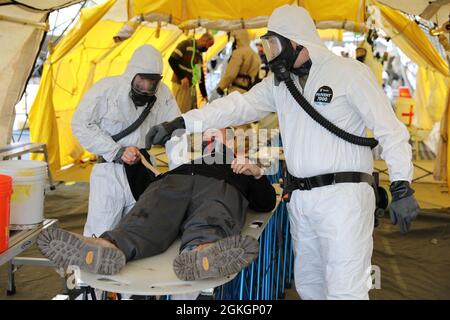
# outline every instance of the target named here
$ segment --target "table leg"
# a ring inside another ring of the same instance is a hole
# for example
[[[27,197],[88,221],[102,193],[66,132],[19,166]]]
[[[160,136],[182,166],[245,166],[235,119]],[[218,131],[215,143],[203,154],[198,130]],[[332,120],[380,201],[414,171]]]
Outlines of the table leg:
[[[44,157],[47,164],[48,176],[49,178],[50,190],[55,190],[56,187],[55,187],[51,173],[49,166],[48,155],[47,146],[45,145],[44,144],[43,149]]]
[[[10,296],[15,294],[16,292],[15,282],[14,273],[14,266],[12,262],[8,262],[7,265],[7,288],[6,292],[7,296]]]

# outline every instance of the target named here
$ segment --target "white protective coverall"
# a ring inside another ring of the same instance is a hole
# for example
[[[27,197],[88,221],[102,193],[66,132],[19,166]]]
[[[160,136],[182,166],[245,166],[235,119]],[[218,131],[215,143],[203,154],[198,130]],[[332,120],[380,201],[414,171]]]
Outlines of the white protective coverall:
[[[366,183],[341,183],[303,191],[295,190],[288,205],[295,256],[295,279],[296,287],[302,299],[368,299],[368,292],[371,285],[370,273],[373,244],[372,236],[374,220],[375,198],[373,189]],[[405,126],[396,118],[387,98],[376,82],[370,69],[357,61],[336,56],[323,45],[311,18],[306,10],[292,5],[285,5],[275,10],[269,20],[268,29],[296,42],[308,49],[313,64],[303,91],[296,76],[291,75],[299,89],[310,103],[326,118],[342,129],[356,135],[364,136],[366,127],[372,130],[383,149],[382,157],[387,163],[391,181],[401,180],[412,181],[411,147],[408,143],[409,134]],[[273,112],[277,112],[287,165],[291,174],[301,178],[336,172],[353,171],[373,173],[373,160],[370,148],[351,144],[330,133],[307,115],[290,94],[284,82],[276,86],[272,74],[243,95],[235,92],[198,110],[193,110],[183,115],[188,132],[238,125],[255,121]],[[327,102],[315,102],[316,95],[325,85],[331,89],[332,95]]]
[[[115,143],[111,136],[120,132],[132,124],[139,116],[145,107],[136,107],[129,96],[132,80],[137,73],[153,73],[162,74],[163,68],[162,56],[158,50],[149,45],[143,45],[135,51],[128,64],[126,71],[120,76],[104,78],[93,85],[83,98],[74,114],[72,121],[73,132],[82,146],[94,154],[102,156],[107,162],[95,165],[90,176],[90,190],[88,216],[84,231],[84,236],[100,236],[104,231],[111,230],[134,205],[135,201],[129,186],[123,164],[112,163],[119,150],[123,147],[134,146],[138,148],[145,148],[145,135],[152,126],[159,123],[172,120],[181,114],[170,90],[164,83],[160,83],[159,88],[156,94],[157,99],[148,116],[138,129]]]

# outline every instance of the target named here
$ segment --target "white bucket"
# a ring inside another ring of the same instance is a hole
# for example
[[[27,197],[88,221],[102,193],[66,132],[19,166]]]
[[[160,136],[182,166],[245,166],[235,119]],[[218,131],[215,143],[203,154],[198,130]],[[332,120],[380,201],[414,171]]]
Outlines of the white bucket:
[[[10,230],[23,230],[30,229],[42,223],[44,218],[43,210],[44,208],[44,202],[45,182],[47,175],[47,163],[41,161],[27,160],[9,160],[5,161],[0,161],[0,174],[11,176],[13,179],[13,193],[11,197],[10,216]]]

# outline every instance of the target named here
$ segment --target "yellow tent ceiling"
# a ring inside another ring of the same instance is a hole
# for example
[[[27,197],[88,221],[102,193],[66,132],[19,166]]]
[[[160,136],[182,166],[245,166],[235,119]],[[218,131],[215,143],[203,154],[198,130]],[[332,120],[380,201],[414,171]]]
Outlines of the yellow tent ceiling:
[[[400,10],[407,13],[415,15],[419,15],[423,18],[437,23],[439,26],[446,21],[448,21],[450,12],[450,0],[436,0],[434,1],[424,0],[404,1],[394,0],[379,0],[379,2],[392,8]]]
[[[329,20],[340,21],[364,21],[364,1],[356,0],[336,1],[292,0],[263,0],[253,1],[231,0],[212,1],[208,0],[160,0],[158,1],[133,1],[129,11],[132,16],[151,12],[164,13],[172,16],[173,22],[177,24],[188,20],[203,19],[218,20],[223,19],[227,20],[244,19],[248,19],[261,16],[269,16],[275,8],[287,3],[301,5],[313,13],[313,16],[316,21],[325,21]]]

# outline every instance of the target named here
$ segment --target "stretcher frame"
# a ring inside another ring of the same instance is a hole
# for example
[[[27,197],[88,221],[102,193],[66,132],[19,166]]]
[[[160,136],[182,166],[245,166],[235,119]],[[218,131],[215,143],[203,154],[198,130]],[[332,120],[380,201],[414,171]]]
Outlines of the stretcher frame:
[[[37,225],[30,229],[11,232],[8,249],[0,254],[0,266],[7,263],[7,272],[6,295],[10,296],[16,294],[15,277],[15,273],[21,266],[35,266],[56,267],[52,262],[45,258],[19,257],[19,255],[35,244],[37,238],[42,231],[47,228],[59,227],[59,221],[56,219],[45,219],[41,224]]]

